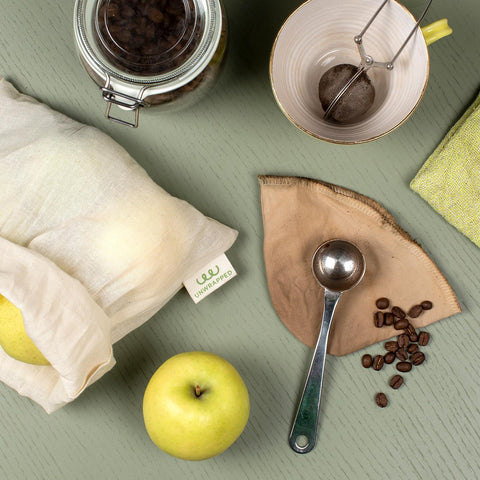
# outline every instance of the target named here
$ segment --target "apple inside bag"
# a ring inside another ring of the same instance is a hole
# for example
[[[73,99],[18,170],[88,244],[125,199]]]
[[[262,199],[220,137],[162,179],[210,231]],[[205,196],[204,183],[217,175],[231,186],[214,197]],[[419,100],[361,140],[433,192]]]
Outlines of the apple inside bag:
[[[66,274],[79,281],[91,298],[101,309],[109,320],[111,344],[115,342],[150,318],[180,289],[187,278],[230,248],[237,236],[236,231],[204,215],[186,202],[170,195],[151,180],[147,173],[112,139],[94,128],[83,125],[16,91],[9,82],[0,80],[0,237],[33,251],[50,260]]]
[[[81,283],[64,272],[53,263],[39,254],[0,237],[0,290],[5,297],[21,310],[25,329],[28,335],[51,365],[33,365],[13,358],[0,347],[0,379],[23,395],[27,396],[38,403],[49,413],[57,409],[75,398],[89,385],[98,379],[116,364],[112,354],[111,329],[111,321],[102,309],[95,303]]]

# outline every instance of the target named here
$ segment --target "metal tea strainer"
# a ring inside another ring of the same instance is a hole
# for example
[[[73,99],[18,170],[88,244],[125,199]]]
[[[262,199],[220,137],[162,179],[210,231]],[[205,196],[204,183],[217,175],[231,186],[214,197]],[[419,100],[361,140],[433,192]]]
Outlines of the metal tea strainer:
[[[361,61],[354,74],[338,92],[328,106],[325,111],[323,118],[327,119],[331,116],[332,111],[347,91],[356,81],[362,74],[371,68],[382,68],[391,71],[394,67],[394,63],[404,49],[415,32],[417,28],[425,16],[433,0],[428,0],[426,7],[418,20],[398,50],[390,61],[384,62],[375,61],[371,56],[367,54],[363,45],[363,37],[375,19],[389,1],[390,0],[383,0],[383,2],[373,15],[360,33],[354,37],[354,41],[357,46],[360,55]]]

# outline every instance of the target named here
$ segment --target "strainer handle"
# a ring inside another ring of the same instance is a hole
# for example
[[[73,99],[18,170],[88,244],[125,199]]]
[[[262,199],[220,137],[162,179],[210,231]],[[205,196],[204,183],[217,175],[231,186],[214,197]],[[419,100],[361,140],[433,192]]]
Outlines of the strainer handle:
[[[388,62],[380,64],[379,62],[374,62],[379,65],[384,66],[388,69],[391,70],[395,61],[404,49],[413,35],[416,31],[426,14],[433,0],[428,0],[425,8],[417,21],[415,25],[411,30],[406,38],[391,60]],[[369,58],[366,54],[362,44],[362,40],[364,35],[368,29],[380,12],[385,6],[389,0],[383,0],[383,2],[372,16],[363,29],[360,33],[353,38],[358,47],[363,63],[370,64],[372,63]]]

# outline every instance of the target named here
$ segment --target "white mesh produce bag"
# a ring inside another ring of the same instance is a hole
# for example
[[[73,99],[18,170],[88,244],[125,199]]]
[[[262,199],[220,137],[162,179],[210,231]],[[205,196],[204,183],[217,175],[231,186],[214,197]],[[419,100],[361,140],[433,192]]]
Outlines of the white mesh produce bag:
[[[0,293],[30,315],[24,321],[30,325],[30,336],[53,366],[30,368],[0,352],[0,378],[21,393],[38,402],[49,412],[76,397],[92,379],[96,380],[113,365],[111,345],[151,317],[179,290],[186,279],[228,249],[236,239],[237,232],[205,216],[186,202],[171,196],[152,181],[144,170],[112,139],[94,128],[83,125],[18,92],[6,80],[0,80],[0,235],[3,239],[1,245],[9,245],[10,258],[3,255],[0,273],[16,276],[17,287],[23,292],[20,305],[16,293],[7,289],[7,283],[0,282]],[[89,369],[74,354],[68,358],[68,370],[79,376],[73,388],[61,390],[62,372],[50,354],[64,341],[73,346],[76,338],[62,338],[72,320],[66,304],[66,285],[70,282],[72,301],[85,305],[85,311],[77,310],[78,321],[90,324],[84,334],[87,346],[96,345],[101,337],[109,342],[102,344],[100,357],[92,355]],[[17,275],[18,263],[30,255],[35,259],[35,275]],[[35,313],[46,300],[55,311],[55,322]],[[36,285],[38,275],[56,279],[59,292],[51,291],[52,282]],[[49,330],[48,340],[37,338],[37,332]],[[51,375],[57,375],[57,383],[52,387]],[[12,382],[12,369],[19,378],[17,382]],[[91,316],[96,304],[100,308]]]

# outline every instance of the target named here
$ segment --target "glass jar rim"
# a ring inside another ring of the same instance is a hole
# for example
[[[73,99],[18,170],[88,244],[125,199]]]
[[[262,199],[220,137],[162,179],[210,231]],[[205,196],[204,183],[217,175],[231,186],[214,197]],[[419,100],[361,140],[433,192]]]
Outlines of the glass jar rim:
[[[213,56],[219,43],[222,29],[222,7],[219,0],[193,0],[197,9],[204,14],[204,25],[202,37],[196,49],[187,60],[176,68],[163,74],[147,76],[131,74],[111,67],[105,54],[93,47],[93,23],[87,20],[96,10],[96,6],[99,0],[76,0],[74,10],[74,33],[77,44],[84,61],[101,77],[107,82],[112,81],[130,86],[135,85],[151,88],[155,86],[158,94],[187,84],[202,72],[209,63]]]

